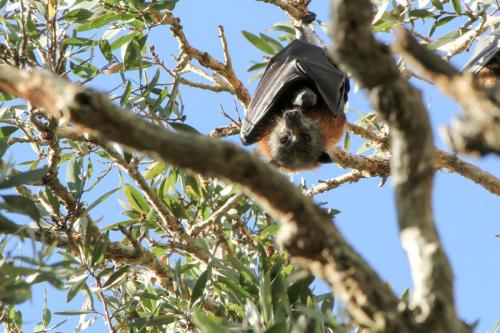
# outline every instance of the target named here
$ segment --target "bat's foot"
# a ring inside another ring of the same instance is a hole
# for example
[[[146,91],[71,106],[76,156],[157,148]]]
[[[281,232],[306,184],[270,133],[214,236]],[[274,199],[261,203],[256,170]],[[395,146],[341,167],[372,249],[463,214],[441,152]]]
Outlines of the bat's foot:
[[[305,24],[311,24],[316,18],[316,14],[313,12],[309,11],[308,14],[301,18],[301,22]]]

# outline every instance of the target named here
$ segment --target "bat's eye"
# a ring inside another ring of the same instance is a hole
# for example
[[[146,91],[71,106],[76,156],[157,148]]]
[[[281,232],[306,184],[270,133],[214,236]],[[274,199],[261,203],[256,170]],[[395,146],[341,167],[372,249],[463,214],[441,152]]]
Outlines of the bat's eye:
[[[284,145],[287,145],[290,141],[291,140],[289,135],[285,136],[280,138],[280,143]]]
[[[303,133],[303,138],[304,142],[309,143],[311,140],[311,136],[309,134],[305,133],[304,135]]]

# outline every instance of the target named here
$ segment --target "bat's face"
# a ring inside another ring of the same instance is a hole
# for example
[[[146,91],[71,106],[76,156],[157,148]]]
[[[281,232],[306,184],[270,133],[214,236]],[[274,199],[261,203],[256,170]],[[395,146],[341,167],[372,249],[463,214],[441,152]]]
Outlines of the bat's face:
[[[272,162],[285,169],[294,170],[305,169],[317,166],[319,160],[323,153],[323,148],[324,144],[320,128],[315,121],[305,115],[298,109],[294,109],[284,112],[283,116],[277,119],[277,122],[269,136],[269,151]]]

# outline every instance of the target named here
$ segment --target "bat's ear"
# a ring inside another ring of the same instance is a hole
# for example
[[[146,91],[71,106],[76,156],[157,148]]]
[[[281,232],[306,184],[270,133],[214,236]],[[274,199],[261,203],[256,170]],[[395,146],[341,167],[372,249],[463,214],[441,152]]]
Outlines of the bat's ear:
[[[318,162],[321,163],[333,163],[333,161],[329,155],[329,154],[325,152],[321,152],[320,156],[318,158]]]

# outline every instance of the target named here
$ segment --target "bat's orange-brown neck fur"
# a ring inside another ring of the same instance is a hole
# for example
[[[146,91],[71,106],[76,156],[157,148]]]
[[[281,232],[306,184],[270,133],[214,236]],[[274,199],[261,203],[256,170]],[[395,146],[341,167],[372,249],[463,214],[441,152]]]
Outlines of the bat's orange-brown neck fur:
[[[491,88],[496,85],[500,76],[500,51],[485,66],[479,71],[478,78],[481,84],[487,88]]]
[[[336,117],[332,114],[330,110],[323,105],[318,107],[303,109],[303,115],[313,119],[321,130],[323,145],[322,149],[326,152],[338,142],[341,138],[345,129],[346,119],[344,113]],[[270,149],[270,145],[269,141],[272,130],[276,123],[284,115],[280,115],[273,120],[269,121],[268,125],[263,130],[264,135],[258,143],[259,151],[264,158],[269,161],[273,159]],[[283,168],[289,171],[295,171],[307,169],[311,169],[317,167],[321,163],[317,162],[299,169],[295,169]]]

